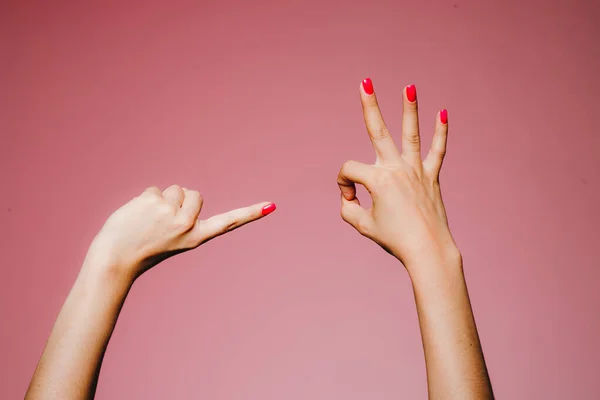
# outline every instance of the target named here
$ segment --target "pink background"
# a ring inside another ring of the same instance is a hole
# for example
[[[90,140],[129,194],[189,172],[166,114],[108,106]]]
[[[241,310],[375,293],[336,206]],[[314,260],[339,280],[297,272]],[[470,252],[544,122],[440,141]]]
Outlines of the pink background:
[[[402,86],[415,82],[419,95],[424,143],[430,142],[434,115],[442,107],[448,108],[451,126],[449,153],[441,179],[454,233],[463,253],[468,282],[489,369],[498,399],[593,399],[600,393],[599,360],[599,181],[600,5],[594,1],[345,1],[123,2],[4,2],[0,9],[1,250],[0,307],[0,398],[22,398],[51,326],[76,276],[90,240],[112,211],[150,185],[165,187],[173,183],[199,189],[205,197],[204,216],[263,200],[276,201],[279,210],[268,218],[164,263],[140,279],[128,298],[105,359],[98,390],[98,399],[389,399],[426,397],[425,369],[412,292],[404,269],[383,251],[341,221],[335,175],[346,158],[373,162],[373,153],[362,123],[357,88],[362,77],[371,76],[391,130],[399,135]]]

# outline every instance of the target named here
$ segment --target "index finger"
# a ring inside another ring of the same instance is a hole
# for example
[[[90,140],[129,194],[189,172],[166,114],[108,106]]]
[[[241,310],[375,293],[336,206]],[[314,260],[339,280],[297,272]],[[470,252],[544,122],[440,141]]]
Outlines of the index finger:
[[[355,161],[346,161],[339,172],[337,180],[338,185],[343,196],[346,200],[351,201],[356,198],[356,189],[355,184],[357,183],[363,185],[370,193],[370,184],[372,172],[372,166]]]
[[[370,78],[362,80],[360,92],[364,120],[370,138],[378,158],[382,161],[389,161],[394,162],[400,158],[399,153],[392,137],[384,122],[374,91],[372,82]]]
[[[274,203],[266,202],[255,204],[251,206],[236,209],[228,212],[213,216],[205,220],[199,220],[191,233],[197,246],[209,240],[238,228],[244,225],[264,217],[274,211],[276,207]]]

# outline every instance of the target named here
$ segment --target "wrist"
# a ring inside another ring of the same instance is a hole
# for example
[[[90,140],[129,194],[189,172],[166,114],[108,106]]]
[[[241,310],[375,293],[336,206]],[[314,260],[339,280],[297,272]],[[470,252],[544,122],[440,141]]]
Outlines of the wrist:
[[[432,251],[425,253],[411,261],[404,264],[410,277],[413,282],[422,279],[431,279],[440,276],[454,275],[457,273],[462,274],[462,256],[458,248],[453,245],[437,251]]]
[[[89,289],[94,290],[97,288],[106,293],[122,293],[126,294],[133,284],[136,278],[131,272],[132,269],[114,262],[108,258],[90,250],[87,254],[77,280],[84,286]]]

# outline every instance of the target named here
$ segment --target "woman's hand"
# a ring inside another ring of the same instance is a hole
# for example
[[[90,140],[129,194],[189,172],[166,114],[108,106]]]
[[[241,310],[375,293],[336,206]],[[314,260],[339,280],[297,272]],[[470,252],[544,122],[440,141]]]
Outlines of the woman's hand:
[[[235,210],[203,220],[198,219],[202,204],[202,198],[198,192],[184,189],[174,185],[162,192],[157,187],[151,187],[113,213],[93,241],[78,277],[58,317],[28,389],[25,399],[89,399],[94,397],[102,360],[125,299],[135,279],[142,273],[170,256],[196,247],[215,237],[260,218],[275,210],[274,203],[261,203]]]
[[[275,204],[266,202],[238,209],[203,220],[198,219],[204,201],[198,192],[174,185],[161,192],[157,187],[151,187],[113,213],[95,238],[86,258],[95,260],[94,265],[105,265],[132,279],[172,255],[195,248],[209,240],[255,220],[259,219],[275,210]]]
[[[400,260],[407,269],[412,281],[426,361],[429,399],[493,399],[493,394],[471,307],[463,272],[461,256],[450,232],[440,190],[439,175],[446,148],[447,128],[447,110],[441,110],[437,115],[433,143],[426,159],[421,161],[416,92],[414,85],[404,88],[402,151],[398,151],[381,115],[370,79],[365,79],[360,90],[365,122],[377,157],[374,165],[367,165],[353,161],[346,162],[339,173],[338,181],[342,194],[342,217],[362,234],[373,240]],[[356,183],[364,185],[371,195],[374,205],[368,210],[362,208],[356,196]]]
[[[442,110],[437,114],[433,143],[426,160],[421,159],[416,90],[414,84],[404,89],[404,104],[402,126],[402,151],[399,152],[381,114],[371,80],[366,78],[361,84],[360,93],[365,123],[376,154],[376,161],[372,166],[351,160],[344,163],[338,176],[338,182],[342,195],[341,217],[364,235],[377,243],[403,263],[409,271],[416,264],[429,264],[452,260],[458,261],[460,254],[450,232],[440,190],[439,175],[446,148],[447,126],[447,110]],[[372,208],[367,210],[361,206],[357,197],[355,184],[362,184],[372,196]]]

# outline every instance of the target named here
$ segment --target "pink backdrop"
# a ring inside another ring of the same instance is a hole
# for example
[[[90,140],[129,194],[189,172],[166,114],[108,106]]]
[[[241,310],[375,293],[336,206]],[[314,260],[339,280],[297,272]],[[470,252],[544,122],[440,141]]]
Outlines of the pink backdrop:
[[[424,142],[430,141],[435,111],[448,107],[451,125],[449,153],[441,179],[453,229],[464,255],[467,277],[488,364],[498,399],[593,399],[598,395],[600,270],[597,256],[600,194],[599,177],[600,5],[593,1],[474,1],[310,1],[237,1],[138,3],[109,2],[94,6],[80,2],[3,1],[0,10],[0,99],[1,159],[0,398],[22,398],[51,326],[76,276],[87,246],[108,215],[150,184],[165,187],[174,183],[201,190],[205,198],[204,216],[263,200],[276,201],[279,210],[268,218],[164,263],[140,279],[129,296],[106,356],[98,390],[98,399],[389,399],[426,397],[425,369],[412,292],[405,271],[390,256],[352,230],[339,217],[339,193],[334,181],[339,167],[348,158],[371,162],[374,155],[363,127],[357,89],[361,78],[371,76],[391,130],[399,135],[402,86],[415,82],[419,93]]]

